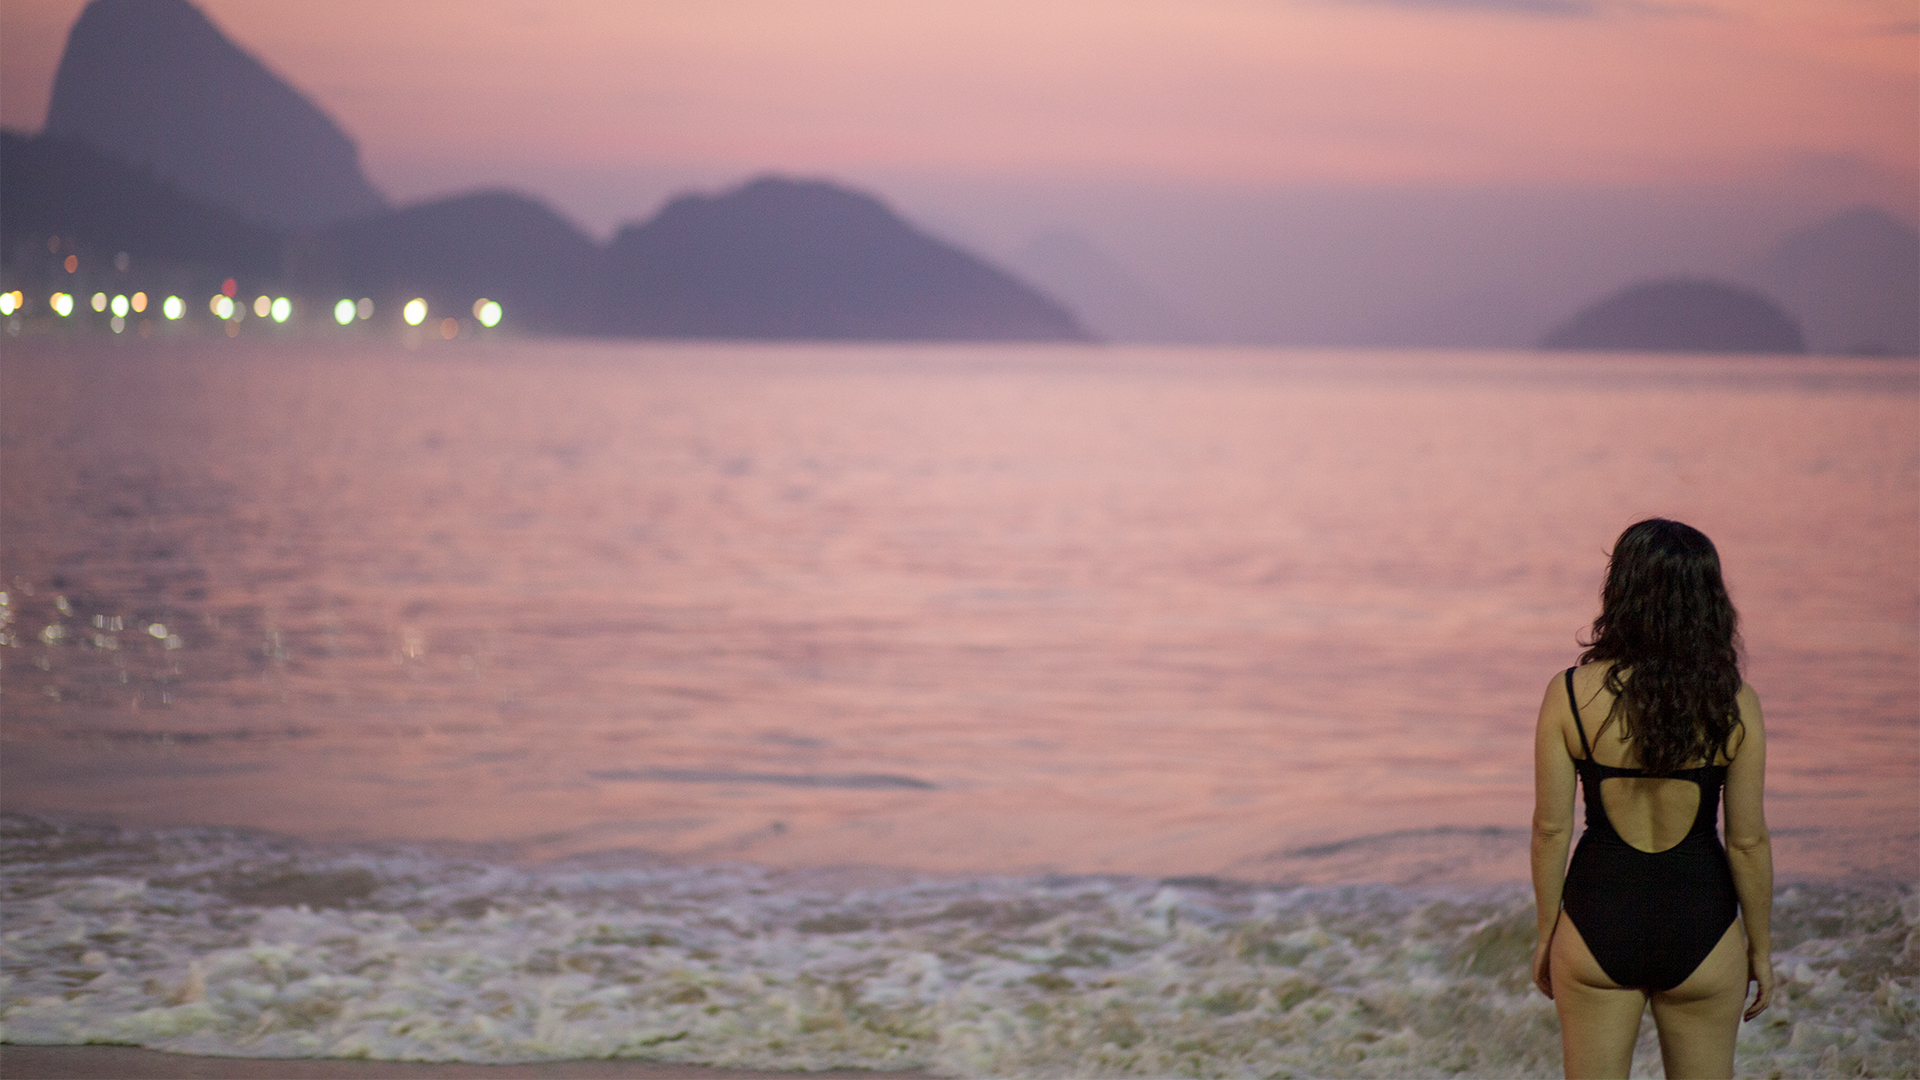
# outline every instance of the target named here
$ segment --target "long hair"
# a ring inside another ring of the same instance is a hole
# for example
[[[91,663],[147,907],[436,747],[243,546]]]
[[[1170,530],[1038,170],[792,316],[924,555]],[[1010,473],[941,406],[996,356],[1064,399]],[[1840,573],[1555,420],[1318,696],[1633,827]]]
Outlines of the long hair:
[[[1740,688],[1738,618],[1724,585],[1717,551],[1706,535],[1683,523],[1657,518],[1634,523],[1621,534],[1613,549],[1602,594],[1602,610],[1593,623],[1579,662],[1612,661],[1604,685],[1615,697],[1607,722],[1621,722],[1623,738],[1633,743],[1642,768],[1654,776],[1667,775],[1697,760],[1711,763],[1740,724],[1736,700]]]

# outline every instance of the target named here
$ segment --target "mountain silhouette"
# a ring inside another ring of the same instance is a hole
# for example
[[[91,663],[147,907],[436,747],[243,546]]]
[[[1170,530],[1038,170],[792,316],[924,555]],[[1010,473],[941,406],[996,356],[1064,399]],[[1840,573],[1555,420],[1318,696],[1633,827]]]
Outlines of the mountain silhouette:
[[[423,296],[433,313],[463,314],[478,296],[500,301],[517,327],[561,332],[584,330],[600,249],[572,223],[535,199],[505,191],[480,191],[351,220],[293,238],[287,260],[301,286],[314,295],[369,297],[385,303]]]
[[[92,0],[68,34],[42,136],[8,141],[6,246],[0,252],[9,281],[65,281],[48,237],[83,238],[181,282],[244,275],[265,288],[289,287],[324,306],[341,297],[426,298],[433,313],[462,314],[481,295],[503,302],[511,325],[529,330],[618,336],[844,340],[1090,340],[1076,316],[1045,294],[977,257],[919,231],[871,196],[819,181],[761,178],[719,195],[682,195],[645,223],[627,226],[603,249],[546,205],[514,193],[484,190],[391,211],[361,173],[354,143],[321,110],[227,38],[187,0]]]
[[[1547,335],[1541,346],[1546,349],[1698,352],[1715,353],[1804,353],[1802,330],[1790,315],[1766,296],[1747,287],[1705,280],[1671,278],[1634,284],[1587,307]]]
[[[125,161],[144,165],[188,194],[284,229],[320,224],[381,209],[386,202],[362,174],[355,145],[320,109],[223,35],[197,8],[183,0],[92,0],[73,25],[55,78],[45,128],[49,134],[79,138]]]
[[[1862,205],[1783,237],[1753,269],[1753,278],[1797,314],[1805,326],[1809,346],[1817,352],[1834,353],[1920,355],[1920,232],[1880,209]]]
[[[719,195],[687,195],[674,199],[651,220],[619,230],[603,257],[596,328],[603,333],[678,338],[893,340],[1089,340],[1089,336],[1069,310],[1023,282],[961,250],[920,232],[873,197],[819,181],[764,177]]]
[[[126,164],[78,140],[0,132],[0,243],[10,278],[69,291],[86,287],[120,253],[129,253],[137,282],[180,289],[218,283],[228,275],[273,278],[281,271],[281,239],[279,234],[228,209],[187,195],[149,171]],[[70,278],[61,264],[67,255],[80,255],[81,276]],[[60,238],[59,250],[50,250],[48,239]]]

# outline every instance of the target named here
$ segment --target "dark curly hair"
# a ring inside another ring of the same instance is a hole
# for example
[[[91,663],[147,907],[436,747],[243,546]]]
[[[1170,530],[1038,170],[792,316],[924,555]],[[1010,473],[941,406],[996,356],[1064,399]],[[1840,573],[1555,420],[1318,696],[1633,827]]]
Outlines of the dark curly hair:
[[[1593,623],[1580,662],[1612,661],[1604,686],[1616,696],[1606,723],[1621,722],[1623,737],[1633,743],[1641,767],[1654,776],[1668,775],[1695,762],[1712,762],[1740,725],[1736,699],[1740,688],[1738,618],[1724,585],[1717,550],[1702,532],[1679,522],[1656,518],[1634,523],[1621,534],[1613,549],[1602,594],[1602,611]]]

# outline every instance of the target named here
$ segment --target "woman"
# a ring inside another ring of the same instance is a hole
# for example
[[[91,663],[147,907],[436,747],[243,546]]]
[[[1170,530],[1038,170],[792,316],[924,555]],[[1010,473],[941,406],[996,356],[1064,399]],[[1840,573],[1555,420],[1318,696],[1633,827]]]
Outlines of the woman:
[[[1729,1077],[1749,982],[1759,987],[1743,1016],[1749,1020],[1768,1006],[1774,983],[1770,954],[1771,854],[1762,808],[1765,745],[1759,701],[1738,672],[1736,615],[1723,584],[1717,552],[1705,534],[1678,522],[1654,518],[1631,525],[1615,544],[1590,642],[1578,666],[1552,678],[1540,710],[1536,738],[1536,803],[1532,834],[1532,873],[1539,916],[1539,941],[1533,955],[1534,981],[1557,1005],[1567,1077],[1627,1077],[1644,1005],[1651,1002],[1667,1077]],[[1576,776],[1586,795],[1586,830],[1568,863]],[[1714,821],[1724,785],[1727,848],[1720,845]]]

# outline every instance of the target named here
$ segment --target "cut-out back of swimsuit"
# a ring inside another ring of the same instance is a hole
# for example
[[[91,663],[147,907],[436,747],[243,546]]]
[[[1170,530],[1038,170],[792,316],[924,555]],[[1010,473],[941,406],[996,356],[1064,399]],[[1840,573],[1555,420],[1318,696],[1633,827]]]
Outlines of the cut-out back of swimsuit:
[[[1564,680],[1584,756],[1574,760],[1585,798],[1586,827],[1568,867],[1563,905],[1599,965],[1620,986],[1653,991],[1672,990],[1698,967],[1738,915],[1738,903],[1727,859],[1716,830],[1720,794],[1728,768],[1722,764],[1674,771],[1665,778],[1698,783],[1701,796],[1690,829],[1678,843],[1654,852],[1632,846],[1619,835],[1608,816],[1600,788],[1606,779],[1651,776],[1643,769],[1604,765],[1594,761],[1573,688],[1573,669],[1568,669]]]

